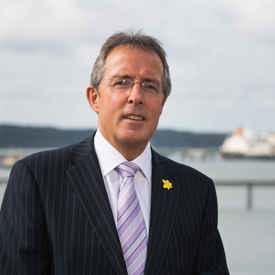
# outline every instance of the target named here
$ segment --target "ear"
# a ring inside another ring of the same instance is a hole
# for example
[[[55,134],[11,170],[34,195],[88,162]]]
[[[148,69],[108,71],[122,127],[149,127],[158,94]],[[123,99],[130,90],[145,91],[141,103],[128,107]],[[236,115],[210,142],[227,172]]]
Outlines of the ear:
[[[100,101],[99,95],[97,89],[92,86],[88,86],[88,88],[86,90],[86,96],[89,104],[93,110],[97,113],[99,113],[99,99]]]

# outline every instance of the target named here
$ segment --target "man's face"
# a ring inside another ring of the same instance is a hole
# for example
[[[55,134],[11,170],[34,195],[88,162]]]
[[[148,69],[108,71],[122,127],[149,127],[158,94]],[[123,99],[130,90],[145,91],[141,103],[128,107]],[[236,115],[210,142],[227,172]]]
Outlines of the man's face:
[[[165,100],[162,81],[163,71],[163,65],[158,55],[151,51],[129,46],[120,46],[113,49],[107,57],[105,66],[104,75],[96,94],[94,89],[90,89],[90,100],[88,88],[88,98],[91,105],[98,114],[98,126],[105,138],[116,148],[120,151],[133,149],[138,149],[143,150],[154,131],[157,125]]]

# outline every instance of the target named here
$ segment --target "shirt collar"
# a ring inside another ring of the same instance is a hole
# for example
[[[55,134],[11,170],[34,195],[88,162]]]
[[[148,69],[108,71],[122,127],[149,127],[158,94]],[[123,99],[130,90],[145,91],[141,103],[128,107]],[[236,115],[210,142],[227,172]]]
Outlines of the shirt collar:
[[[101,170],[102,174],[104,177],[119,165],[124,162],[127,161],[123,155],[109,143],[99,130],[97,130],[94,139],[95,150],[97,155]],[[151,175],[151,166],[152,168],[151,159],[151,153],[150,144],[149,141],[144,150],[137,158],[131,161],[139,166],[141,170],[146,177],[148,181],[150,181]]]

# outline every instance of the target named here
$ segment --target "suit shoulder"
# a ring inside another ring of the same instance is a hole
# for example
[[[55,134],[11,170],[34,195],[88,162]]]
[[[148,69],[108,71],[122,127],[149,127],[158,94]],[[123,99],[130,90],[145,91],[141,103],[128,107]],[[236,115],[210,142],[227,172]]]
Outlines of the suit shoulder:
[[[39,168],[51,166],[51,167],[56,166],[61,166],[64,168],[70,165],[70,164],[81,149],[86,146],[87,148],[88,140],[90,139],[86,139],[81,142],[54,149],[37,152],[27,156],[18,161],[15,165],[16,166],[22,164],[23,164],[30,168],[30,169],[35,168],[39,169]]]
[[[182,163],[180,163],[157,153],[156,154],[158,159],[159,157],[160,162],[168,168],[172,170],[175,174],[180,175],[186,178],[193,179],[197,181],[204,182],[213,183],[213,181],[211,178],[200,171],[192,167]]]
[[[28,166],[32,166],[33,163],[41,163],[51,161],[51,159],[55,159],[57,161],[62,159],[66,159],[66,155],[67,156],[70,154],[71,146],[66,146],[66,147],[51,149],[37,152],[26,156],[17,162],[19,163],[23,163]]]

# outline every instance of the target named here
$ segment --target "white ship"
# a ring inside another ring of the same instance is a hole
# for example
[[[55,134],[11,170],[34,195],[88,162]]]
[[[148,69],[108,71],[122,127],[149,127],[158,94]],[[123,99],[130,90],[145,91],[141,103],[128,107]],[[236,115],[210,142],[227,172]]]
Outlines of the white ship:
[[[223,157],[228,158],[254,158],[271,159],[275,159],[275,133],[257,133],[252,131],[248,129],[241,128],[237,128],[232,135],[226,138],[220,148],[220,152]]]

